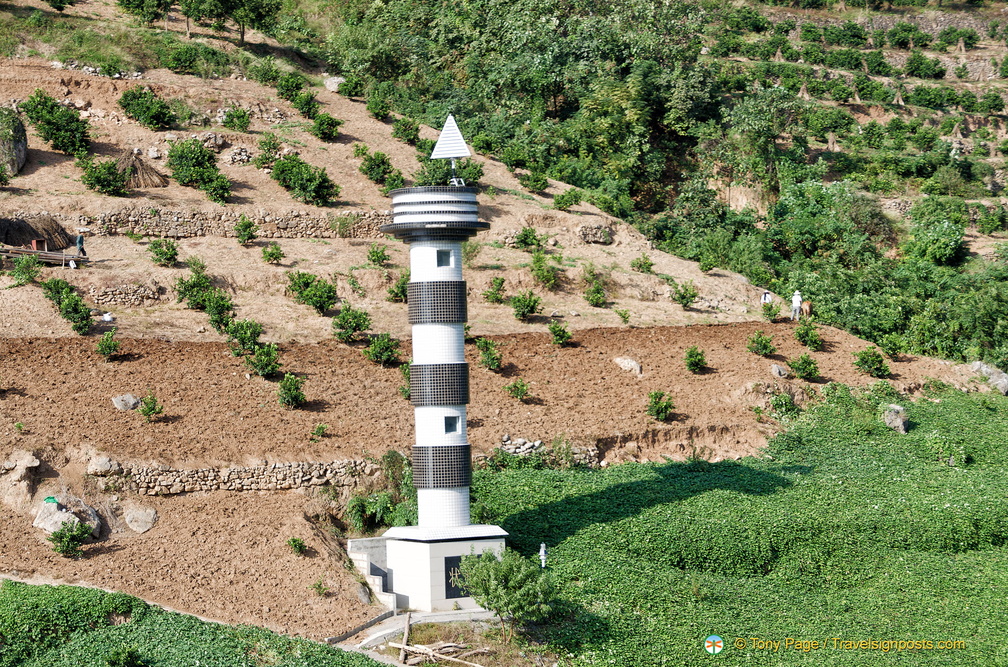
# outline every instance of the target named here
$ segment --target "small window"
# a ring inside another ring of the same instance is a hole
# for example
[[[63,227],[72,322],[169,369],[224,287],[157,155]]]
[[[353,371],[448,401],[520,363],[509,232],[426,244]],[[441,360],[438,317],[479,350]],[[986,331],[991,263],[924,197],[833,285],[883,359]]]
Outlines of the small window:
[[[459,416],[445,416],[445,433],[454,433],[458,432],[459,428]]]
[[[437,267],[451,267],[451,250],[437,250],[437,255],[436,259],[437,263]]]

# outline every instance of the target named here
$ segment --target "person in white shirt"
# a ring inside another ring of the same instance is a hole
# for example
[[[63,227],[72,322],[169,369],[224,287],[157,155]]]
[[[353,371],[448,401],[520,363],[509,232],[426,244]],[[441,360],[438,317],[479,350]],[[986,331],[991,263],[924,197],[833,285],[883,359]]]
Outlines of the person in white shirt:
[[[792,296],[791,301],[791,321],[797,321],[800,317],[802,302],[802,297],[799,291],[796,290]]]

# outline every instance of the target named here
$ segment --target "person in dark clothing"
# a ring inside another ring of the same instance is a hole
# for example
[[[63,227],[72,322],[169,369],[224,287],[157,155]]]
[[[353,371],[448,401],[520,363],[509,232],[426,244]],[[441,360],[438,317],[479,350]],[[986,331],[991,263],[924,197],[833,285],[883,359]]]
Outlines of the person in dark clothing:
[[[76,238],[76,246],[78,255],[83,257],[87,257],[87,254],[84,248],[84,237],[82,234],[78,234]]]

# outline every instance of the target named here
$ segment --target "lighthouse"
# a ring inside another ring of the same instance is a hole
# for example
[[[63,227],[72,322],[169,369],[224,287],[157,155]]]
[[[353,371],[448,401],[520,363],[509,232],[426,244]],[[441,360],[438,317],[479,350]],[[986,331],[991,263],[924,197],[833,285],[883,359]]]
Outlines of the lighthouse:
[[[394,593],[396,606],[430,611],[477,606],[453,580],[462,556],[491,550],[501,553],[507,533],[501,527],[470,524],[471,449],[467,437],[467,408],[470,398],[469,371],[464,352],[464,330],[467,319],[467,287],[462,275],[462,243],[490,226],[478,219],[477,188],[468,187],[454,176],[455,159],[471,155],[453,118],[449,116],[431,158],[452,160],[452,184],[392,190],[392,222],[379,229],[409,245],[408,315],[411,326],[413,357],[410,369],[410,400],[414,409],[415,437],[412,447],[412,472],[418,500],[418,526],[390,528],[380,539],[385,552],[382,565],[379,545],[370,541],[371,569],[380,571],[383,591]],[[365,540],[353,540],[349,548],[364,547]]]

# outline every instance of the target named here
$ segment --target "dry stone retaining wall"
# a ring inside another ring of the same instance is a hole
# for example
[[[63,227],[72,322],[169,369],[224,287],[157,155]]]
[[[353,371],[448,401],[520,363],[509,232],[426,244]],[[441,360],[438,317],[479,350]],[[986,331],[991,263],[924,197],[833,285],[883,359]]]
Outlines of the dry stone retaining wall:
[[[99,289],[92,286],[88,291],[90,300],[96,305],[116,305],[132,307],[141,307],[148,301],[159,300],[160,296],[157,286],[134,284],[126,284],[117,286]]]

